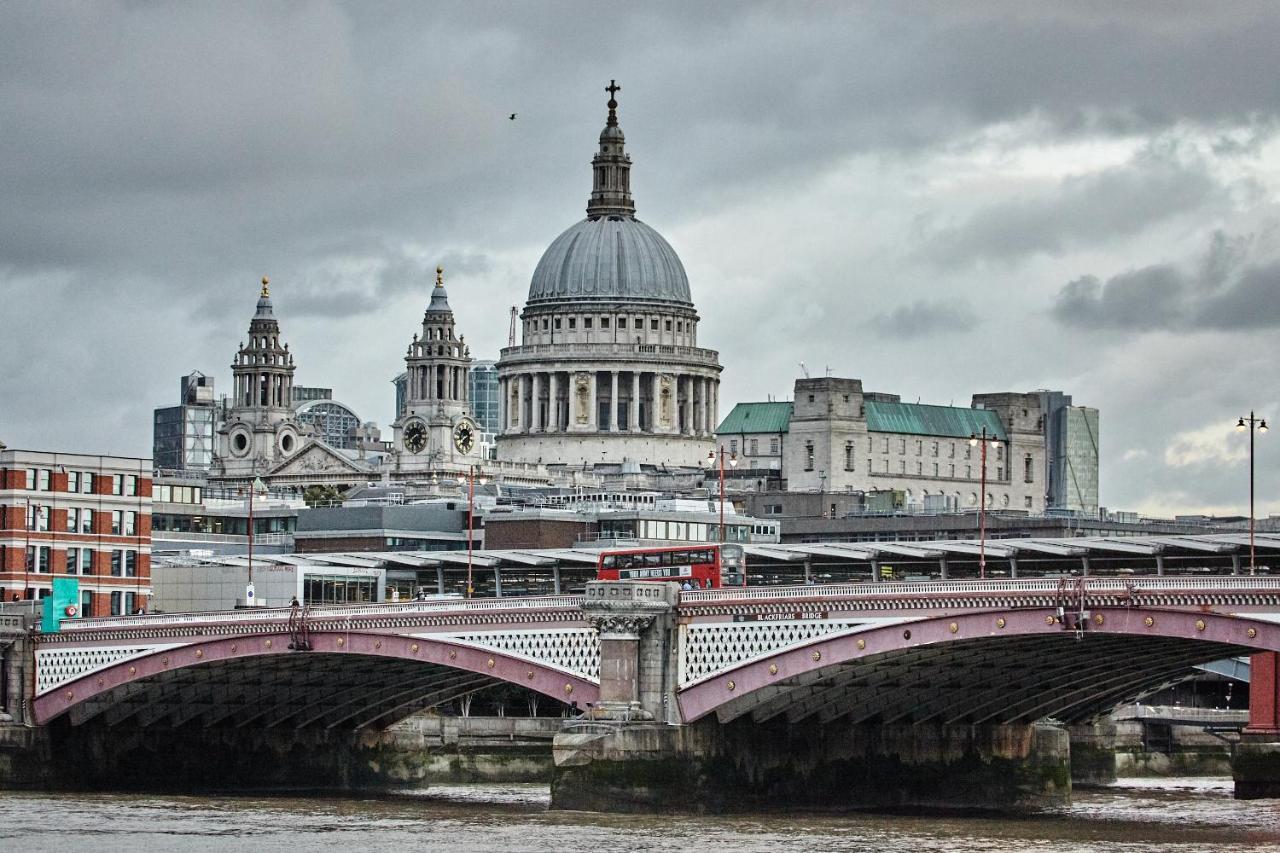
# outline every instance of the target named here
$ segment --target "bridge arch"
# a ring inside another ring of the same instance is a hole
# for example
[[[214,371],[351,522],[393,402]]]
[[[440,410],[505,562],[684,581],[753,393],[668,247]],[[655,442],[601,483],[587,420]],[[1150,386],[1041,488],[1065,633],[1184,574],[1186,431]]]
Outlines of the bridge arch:
[[[1189,666],[1256,651],[1280,651],[1280,624],[1244,616],[1144,607],[1093,607],[1084,630],[1066,629],[1056,609],[1040,608],[983,611],[882,624],[826,635],[742,663],[682,688],[676,696],[683,720],[690,723],[713,713],[724,723],[749,713],[758,723],[785,714],[789,722],[932,722],[955,724],[1030,722],[1050,715],[1067,722],[1083,721],[1177,679]]]
[[[137,715],[146,722],[167,717],[179,724],[200,717],[207,724],[341,728],[384,727],[416,711],[503,682],[523,687],[554,699],[583,706],[598,701],[599,684],[580,675],[523,657],[446,638],[352,631],[320,631],[309,634],[310,650],[291,649],[292,634],[283,632],[213,638],[128,658],[70,681],[36,697],[33,710],[37,724],[45,724],[68,713],[76,724],[104,713],[112,724]]]

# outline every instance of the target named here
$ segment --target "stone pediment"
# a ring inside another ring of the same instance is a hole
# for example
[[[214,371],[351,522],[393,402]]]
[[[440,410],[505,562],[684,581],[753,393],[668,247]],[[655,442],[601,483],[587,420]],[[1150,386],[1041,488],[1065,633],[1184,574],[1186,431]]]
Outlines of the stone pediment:
[[[268,476],[323,474],[367,474],[370,469],[348,458],[338,451],[320,441],[313,439],[306,443],[297,453],[282,461],[268,472]]]

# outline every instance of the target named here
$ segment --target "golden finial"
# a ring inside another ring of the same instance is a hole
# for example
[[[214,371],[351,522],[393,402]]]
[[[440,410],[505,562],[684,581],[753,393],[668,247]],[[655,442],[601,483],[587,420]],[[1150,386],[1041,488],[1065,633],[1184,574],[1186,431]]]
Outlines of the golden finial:
[[[260,296],[264,298],[269,298],[269,278],[265,276],[261,280],[262,287]]]
[[[443,270],[442,266],[437,266],[436,271],[436,287],[443,287]]]

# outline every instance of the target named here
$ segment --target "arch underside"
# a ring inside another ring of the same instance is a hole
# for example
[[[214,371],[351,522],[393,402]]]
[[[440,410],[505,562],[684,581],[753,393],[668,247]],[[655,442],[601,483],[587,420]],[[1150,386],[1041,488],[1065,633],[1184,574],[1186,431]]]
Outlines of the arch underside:
[[[35,715],[43,724],[66,713],[74,726],[96,719],[113,726],[123,723],[305,729],[339,729],[384,728],[411,714],[505,683],[562,701],[594,702],[599,686],[587,678],[498,651],[437,639],[348,632],[312,633],[310,651],[292,651],[288,635],[219,639],[129,659],[56,688],[36,698]]]
[[[69,710],[71,722],[77,725],[99,718],[108,724],[181,725],[300,729],[312,727],[334,729],[384,728],[414,713],[504,683],[502,679],[429,663],[346,654],[307,653],[220,661],[177,669],[128,683],[86,699]]]
[[[1161,637],[1087,636],[1079,640],[1065,632],[1056,635],[968,640],[891,652],[814,671],[761,689],[716,709],[722,723],[748,713],[758,723],[784,714],[790,723],[843,721],[852,724],[971,724],[1029,722],[1050,716],[1070,724],[1093,719],[1113,708],[1185,678],[1192,666],[1250,651],[1241,646]]]

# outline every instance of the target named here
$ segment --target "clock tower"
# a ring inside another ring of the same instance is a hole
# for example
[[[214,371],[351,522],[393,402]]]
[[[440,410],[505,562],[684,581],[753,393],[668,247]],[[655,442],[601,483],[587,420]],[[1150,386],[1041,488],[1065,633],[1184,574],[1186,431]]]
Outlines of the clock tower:
[[[459,466],[479,463],[479,428],[470,415],[469,385],[472,360],[464,338],[456,335],[455,322],[443,282],[443,269],[437,266],[435,286],[423,318],[420,334],[415,334],[405,356],[407,378],[404,413],[393,423],[395,463],[397,472],[421,472],[455,469]]]
[[[292,391],[295,365],[287,343],[282,343],[279,323],[274,315],[268,279],[263,277],[254,316],[250,322],[247,344],[242,342],[231,366],[234,391],[224,423],[220,426],[215,472],[225,477],[252,477],[265,472],[300,449],[309,429],[297,420]]]

